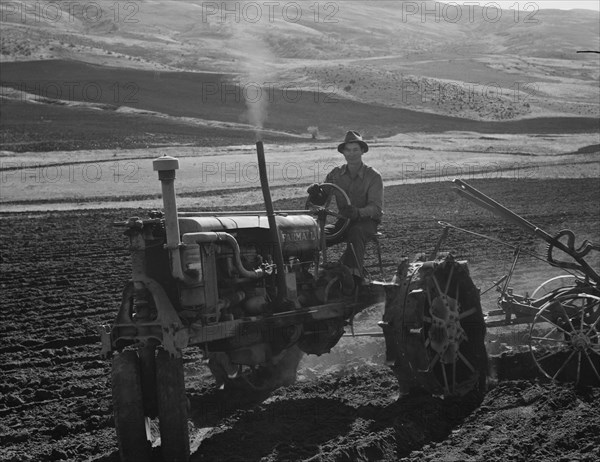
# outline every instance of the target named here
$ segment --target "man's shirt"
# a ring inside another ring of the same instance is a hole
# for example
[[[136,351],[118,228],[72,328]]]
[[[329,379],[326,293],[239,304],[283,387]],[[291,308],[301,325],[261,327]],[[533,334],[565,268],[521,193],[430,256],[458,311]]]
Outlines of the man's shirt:
[[[333,169],[326,177],[325,182],[335,184],[345,191],[349,198],[352,205],[358,207],[361,217],[368,217],[380,222],[383,212],[383,183],[381,175],[378,171],[368,166],[363,163],[354,177],[350,173],[347,164]]]

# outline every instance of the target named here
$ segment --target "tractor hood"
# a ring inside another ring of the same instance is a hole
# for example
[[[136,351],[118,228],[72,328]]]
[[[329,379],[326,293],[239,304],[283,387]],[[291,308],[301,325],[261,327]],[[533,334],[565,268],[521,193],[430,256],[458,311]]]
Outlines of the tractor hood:
[[[266,215],[255,214],[257,215],[208,216],[191,217],[187,216],[178,218],[181,234],[211,231],[215,232],[222,231],[226,232],[245,229],[269,229],[269,223]],[[276,215],[275,218],[277,226],[283,235],[299,231],[313,233],[315,234],[309,237],[318,239],[318,225],[315,219],[309,215]]]

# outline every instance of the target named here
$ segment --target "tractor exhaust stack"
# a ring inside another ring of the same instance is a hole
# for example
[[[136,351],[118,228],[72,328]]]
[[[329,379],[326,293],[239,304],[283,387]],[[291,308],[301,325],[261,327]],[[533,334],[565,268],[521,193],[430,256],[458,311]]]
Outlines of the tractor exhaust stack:
[[[275,263],[277,268],[277,285],[278,289],[277,294],[278,302],[283,302],[287,300],[287,288],[285,272],[285,266],[279,233],[276,222],[268,180],[264,150],[263,141],[257,141],[256,143],[258,162],[258,166],[261,185],[271,236]]]

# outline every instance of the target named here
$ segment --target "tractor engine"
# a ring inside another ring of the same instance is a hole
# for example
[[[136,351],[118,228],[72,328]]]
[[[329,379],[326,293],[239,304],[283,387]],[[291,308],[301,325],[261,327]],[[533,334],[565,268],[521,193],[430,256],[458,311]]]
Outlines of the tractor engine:
[[[287,306],[278,306],[277,270],[274,261],[274,248],[266,216],[257,214],[206,216],[180,216],[194,214],[180,214],[178,221],[182,241],[177,250],[182,270],[179,278],[170,272],[168,248],[164,223],[160,218],[160,214],[155,213],[156,222],[148,224],[143,241],[143,273],[162,284],[179,316],[188,323],[200,322],[204,325],[224,321],[274,313],[286,308],[299,308],[311,306],[319,302],[315,294],[315,278],[311,270],[318,261],[319,228],[314,218],[308,215],[277,216],[276,220],[281,242],[281,248],[285,264],[285,277]]]

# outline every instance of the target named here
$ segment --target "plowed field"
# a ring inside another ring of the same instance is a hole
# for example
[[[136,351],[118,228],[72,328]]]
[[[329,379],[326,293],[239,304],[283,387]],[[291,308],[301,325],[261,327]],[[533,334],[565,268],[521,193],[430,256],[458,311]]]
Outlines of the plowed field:
[[[276,390],[271,396],[233,396],[216,389],[197,351],[185,352],[186,386],[191,407],[192,461],[264,460],[269,461],[425,460],[434,461],[594,461],[600,459],[600,386],[577,389],[571,384],[551,384],[526,367],[527,361],[507,344],[490,381],[490,390],[482,402],[441,400],[427,396],[400,397],[394,375],[383,366],[384,347],[381,339],[343,338],[330,355],[304,358],[296,385]],[[140,209],[8,214],[0,215],[0,286],[2,299],[0,325],[0,461],[118,461],[110,392],[110,362],[99,357],[98,325],[112,322],[130,271],[128,241],[111,222],[148,213]],[[439,219],[543,254],[545,243],[469,204],[452,193],[448,182],[387,187],[383,245],[386,269],[390,277],[400,256],[433,249],[441,228],[436,224]],[[568,226],[579,239],[600,240],[600,183],[599,179],[477,180],[472,184],[552,234]],[[506,271],[512,257],[512,249],[465,233],[452,232],[443,248],[469,260],[475,283],[485,290]],[[546,264],[526,256],[515,276],[514,286],[529,291],[554,274]],[[360,328],[368,330],[381,317],[381,307],[372,307],[356,319]],[[511,333],[489,333],[490,349]],[[275,203],[276,208],[297,208],[302,201]],[[484,312],[495,308],[491,292],[484,299]],[[590,254],[590,262],[598,267],[598,255]]]

